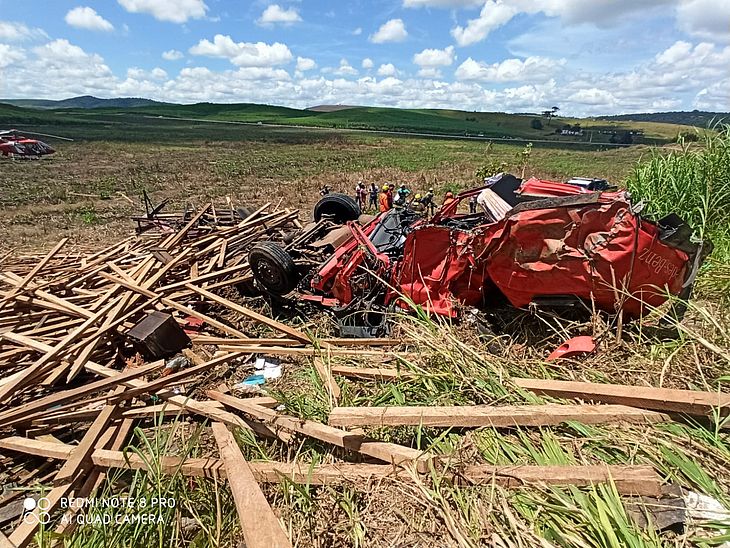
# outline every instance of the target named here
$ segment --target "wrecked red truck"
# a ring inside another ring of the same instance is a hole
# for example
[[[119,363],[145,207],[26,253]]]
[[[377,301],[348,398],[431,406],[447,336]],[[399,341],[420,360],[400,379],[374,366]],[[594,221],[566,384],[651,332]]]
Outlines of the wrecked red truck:
[[[566,183],[534,179],[523,181],[511,175],[501,174],[486,180],[484,186],[463,192],[429,219],[410,207],[392,210],[369,219],[362,216],[351,198],[338,194],[327,196],[315,207],[315,223],[291,238],[284,248],[273,242],[259,243],[248,256],[255,280],[268,291],[282,295],[297,289],[301,298],[338,310],[380,310],[418,305],[431,313],[455,317],[463,306],[483,308],[500,296],[516,307],[541,306],[583,306],[637,317],[666,301],[670,294],[687,298],[697,271],[711,246],[690,241],[692,230],[675,214],[653,222],[641,216],[641,205],[634,205],[626,190],[607,191],[605,181],[580,179]],[[477,195],[477,213],[468,213],[467,201]]]

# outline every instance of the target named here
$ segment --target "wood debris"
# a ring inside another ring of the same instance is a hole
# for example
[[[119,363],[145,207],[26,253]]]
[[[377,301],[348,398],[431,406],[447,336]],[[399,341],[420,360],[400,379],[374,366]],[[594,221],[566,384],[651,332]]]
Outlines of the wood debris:
[[[8,255],[0,265],[0,459],[9,464],[0,475],[0,483],[14,483],[20,490],[47,484],[48,512],[54,513],[63,496],[89,496],[103,483],[107,468],[145,469],[149,463],[138,455],[122,453],[134,426],[155,417],[184,415],[194,420],[211,422],[220,457],[186,458],[162,456],[160,464],[162,471],[200,477],[229,478],[247,546],[287,546],[290,542],[256,482],[279,482],[282,477],[315,485],[397,478],[407,482],[404,467],[422,475],[443,467],[454,481],[496,482],[509,487],[532,483],[582,486],[612,479],[621,492],[657,496],[661,482],[656,472],[648,466],[502,466],[468,465],[457,470],[427,451],[383,441],[339,427],[413,425],[448,427],[502,427],[550,425],[569,420],[595,424],[611,421],[654,422],[667,419],[659,411],[705,414],[714,406],[728,404],[717,395],[570,383],[516,379],[517,386],[543,394],[578,398],[612,405],[545,405],[486,407],[336,407],[343,396],[346,377],[386,382],[413,379],[415,373],[384,367],[359,368],[331,362],[332,357],[364,357],[376,364],[396,355],[405,360],[416,355],[391,349],[410,341],[394,339],[313,339],[309,332],[234,301],[226,290],[252,281],[246,255],[253,244],[301,229],[297,212],[265,205],[250,213],[208,205],[175,218],[153,207],[138,220],[141,234],[95,251],[83,251],[62,240],[47,255]],[[298,357],[311,361],[329,396],[330,424],[299,418],[274,409],[279,403],[271,398],[240,398],[220,390],[200,390],[197,398],[185,388],[219,372],[224,379],[247,358],[254,355]],[[353,460],[311,466],[302,462],[245,462],[228,428],[240,428],[297,447],[295,438],[305,436],[340,448]],[[0,546],[27,546],[38,528],[38,522],[16,520],[0,530]],[[183,368],[174,371],[167,356],[162,359],[143,354],[173,353],[190,340],[194,346],[179,355]],[[171,349],[169,336],[146,342],[162,326],[186,332]],[[0,498],[0,512],[19,498],[14,494]],[[151,317],[145,325],[130,337],[129,331]],[[381,464],[358,462],[370,457]],[[65,534],[74,527],[58,527]]]

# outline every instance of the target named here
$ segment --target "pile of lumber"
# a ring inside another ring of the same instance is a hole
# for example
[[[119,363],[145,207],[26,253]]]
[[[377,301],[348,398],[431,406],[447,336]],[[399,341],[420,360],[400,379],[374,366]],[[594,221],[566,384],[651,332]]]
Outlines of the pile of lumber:
[[[490,466],[473,464],[451,469],[452,464],[424,451],[367,437],[359,427],[417,425],[449,428],[539,426],[574,420],[592,424],[623,422],[653,423],[670,419],[666,413],[692,413],[730,404],[722,395],[653,394],[649,391],[566,385],[516,378],[515,385],[539,394],[586,399],[589,403],[506,406],[338,408],[342,378],[389,380],[410,374],[387,366],[386,359],[404,355],[405,341],[384,339],[313,339],[305,332],[222,296],[219,290],[251,281],[246,257],[251,245],[301,228],[296,212],[263,206],[235,224],[210,223],[210,203],[188,219],[179,230],[152,238],[131,238],[94,252],[69,251],[64,239],[44,256],[7,256],[0,265],[0,488],[0,547],[29,545],[40,521],[23,518],[22,495],[37,485],[52,486],[44,510],[56,518],[64,513],[59,507],[65,497],[89,497],[103,484],[108,468],[144,469],[149,463],[139,456],[123,453],[134,427],[161,415],[184,415],[210,425],[219,456],[191,459],[164,456],[161,469],[191,476],[227,478],[235,499],[247,547],[287,546],[290,542],[258,485],[279,482],[282,476],[308,484],[359,483],[428,473],[435,468],[456,481],[517,486],[527,483],[588,485],[611,479],[622,493],[658,496],[662,485],[655,469],[645,466]],[[304,356],[311,360],[330,396],[333,408],[328,425],[277,411],[278,402],[268,397],[235,397],[227,387],[184,394],[179,387],[200,383],[217,371],[235,368],[252,355]],[[298,437],[309,437],[342,449],[340,461],[314,466],[299,462],[246,462],[232,435],[231,428],[249,429],[259,437],[295,444]],[[168,314],[178,326],[197,325],[188,335],[193,344],[181,351],[189,364],[177,370],[169,369],[170,360],[139,357],[129,339],[130,330],[154,313]],[[330,357],[364,356],[375,366],[364,368],[331,364]],[[55,530],[61,533],[70,531],[62,522]]]

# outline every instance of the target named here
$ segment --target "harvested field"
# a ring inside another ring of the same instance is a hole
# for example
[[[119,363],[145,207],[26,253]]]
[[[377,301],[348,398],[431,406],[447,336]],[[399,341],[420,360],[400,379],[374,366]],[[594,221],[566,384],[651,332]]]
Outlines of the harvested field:
[[[521,157],[522,147],[400,139],[321,137],[309,143],[185,142],[155,146],[137,143],[74,143],[46,162],[2,164],[0,290],[0,546],[50,546],[55,539],[69,547],[136,546],[276,546],[327,547],[374,546],[711,546],[730,541],[730,392],[726,389],[730,364],[730,317],[722,296],[723,255],[701,273],[701,291],[670,338],[656,330],[661,310],[633,323],[611,314],[566,315],[500,306],[453,321],[427,315],[421,308],[395,313],[388,339],[342,339],[331,316],[297,299],[262,298],[239,293],[235,287],[250,280],[247,253],[255,241],[276,239],[307,222],[321,184],[349,193],[357,180],[392,180],[441,191],[472,186],[476,169],[495,162],[544,177],[602,176],[618,182],[632,175],[636,159],[651,152],[640,147],[598,153],[537,149]],[[142,213],[141,190],[170,201],[164,212],[180,212],[187,202],[196,207],[171,228],[134,235],[130,216]],[[598,350],[586,356],[546,361],[549,352],[578,334],[594,337]],[[172,344],[179,337],[190,339],[177,365],[153,353],[154,345]],[[252,384],[256,358],[279,359],[282,373]],[[121,497],[136,504],[63,508],[69,496],[105,501]],[[23,500],[44,498],[32,517],[48,514],[48,520],[24,518]],[[251,210],[245,218],[224,207],[226,198]],[[698,511],[697,500],[717,504],[711,513]],[[141,527],[135,517],[149,512],[155,520]],[[161,328],[164,314],[166,336],[148,335]],[[139,327],[156,317],[158,325]]]

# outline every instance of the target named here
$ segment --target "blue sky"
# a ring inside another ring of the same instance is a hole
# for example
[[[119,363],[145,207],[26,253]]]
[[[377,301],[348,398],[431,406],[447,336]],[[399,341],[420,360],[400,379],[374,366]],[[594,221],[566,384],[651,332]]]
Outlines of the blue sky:
[[[176,0],[38,1],[32,5],[0,0],[0,97],[57,99],[86,93],[102,97],[137,96],[176,102],[254,102],[300,107],[332,103],[518,112],[541,110],[557,104],[565,114],[584,115],[647,111],[703,109],[730,112],[730,0],[386,0],[342,2],[299,0]]]

